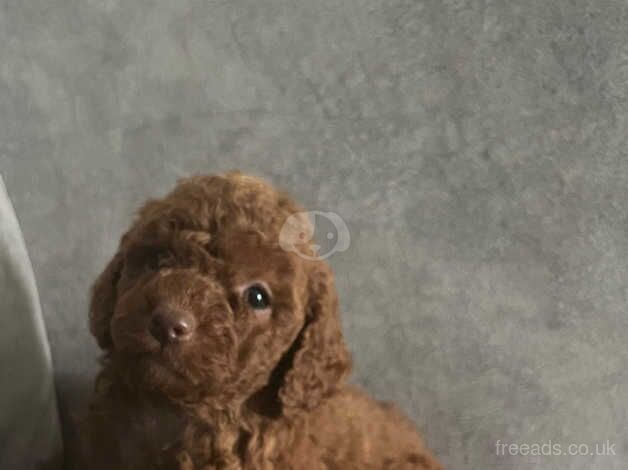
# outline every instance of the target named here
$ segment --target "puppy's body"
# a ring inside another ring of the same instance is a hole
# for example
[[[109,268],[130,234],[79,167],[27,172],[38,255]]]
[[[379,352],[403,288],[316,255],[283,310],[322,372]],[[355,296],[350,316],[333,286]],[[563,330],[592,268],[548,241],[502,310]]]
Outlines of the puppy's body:
[[[198,413],[145,397],[124,399],[105,396],[95,404],[90,418],[95,431],[92,436],[91,463],[89,468],[99,469],[227,469],[231,470],[276,469],[348,470],[379,469],[441,469],[425,447],[410,422],[392,406],[375,401],[354,387],[345,386],[310,413],[293,416],[266,417],[247,410],[225,410],[221,412],[202,410]]]
[[[283,222],[301,209],[287,197],[256,179],[233,172],[224,176],[198,177],[184,181],[164,199],[149,202],[140,212],[138,219],[122,239],[119,251],[94,286],[90,318],[91,329],[106,354],[84,428],[86,468],[97,469],[313,469],[439,469],[410,422],[392,406],[377,402],[344,381],[350,369],[350,359],[341,334],[333,277],[326,263],[314,259],[306,239],[294,253],[279,248],[278,238]]]

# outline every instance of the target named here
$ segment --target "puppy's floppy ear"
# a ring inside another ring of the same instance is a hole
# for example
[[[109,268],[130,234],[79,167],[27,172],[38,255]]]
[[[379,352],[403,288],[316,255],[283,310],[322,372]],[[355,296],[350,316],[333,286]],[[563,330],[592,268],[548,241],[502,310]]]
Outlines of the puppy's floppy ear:
[[[351,366],[351,359],[342,335],[338,309],[338,301],[332,273],[328,265],[323,261],[313,261],[308,283],[309,296],[305,324],[291,349],[292,355],[289,368],[285,373],[279,393],[279,397],[285,412],[298,408],[312,409],[318,405],[324,398],[332,393],[349,373]]]
[[[110,349],[113,343],[110,332],[110,321],[113,314],[117,293],[116,285],[119,279],[123,264],[123,256],[119,251],[112,259],[104,270],[97,279],[92,287],[89,316],[89,324],[91,333],[96,338],[99,345],[102,349]]]

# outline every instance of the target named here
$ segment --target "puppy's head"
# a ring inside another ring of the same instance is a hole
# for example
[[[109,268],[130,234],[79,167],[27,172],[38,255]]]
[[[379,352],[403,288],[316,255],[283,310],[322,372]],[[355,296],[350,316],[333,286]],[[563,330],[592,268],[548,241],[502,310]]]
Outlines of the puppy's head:
[[[234,172],[221,176],[201,176],[184,180],[165,198],[148,202],[140,211],[135,223],[122,238],[118,251],[94,285],[90,311],[90,328],[121,378],[133,387],[155,391],[173,399],[190,402],[211,397],[222,402],[247,401],[266,409],[287,410],[313,407],[341,381],[349,370],[350,360],[343,341],[337,310],[337,300],[331,272],[325,262],[280,248],[279,234],[286,219],[301,210],[288,197],[257,179]],[[299,247],[303,254],[312,254],[308,244]]]

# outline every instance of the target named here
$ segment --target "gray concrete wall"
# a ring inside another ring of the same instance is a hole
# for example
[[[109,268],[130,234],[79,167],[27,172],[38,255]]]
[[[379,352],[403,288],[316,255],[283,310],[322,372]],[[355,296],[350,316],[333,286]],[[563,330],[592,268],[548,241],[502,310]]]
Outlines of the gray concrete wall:
[[[94,372],[97,351],[86,327],[86,290],[113,250],[134,209],[147,197],[165,193],[181,175],[237,168],[269,178],[313,209],[336,211],[346,222],[353,238],[349,249],[330,258],[338,279],[346,333],[356,359],[355,379],[379,397],[397,401],[423,429],[428,442],[449,469],[624,469],[628,447],[628,286],[628,3],[616,0],[581,1],[399,0],[388,1],[168,0],[6,0],[0,2],[0,168],[19,217],[34,266],[53,352],[64,420],[84,401],[85,385]],[[614,442],[618,456],[542,457],[496,455],[495,442],[539,444],[551,440],[560,444]]]

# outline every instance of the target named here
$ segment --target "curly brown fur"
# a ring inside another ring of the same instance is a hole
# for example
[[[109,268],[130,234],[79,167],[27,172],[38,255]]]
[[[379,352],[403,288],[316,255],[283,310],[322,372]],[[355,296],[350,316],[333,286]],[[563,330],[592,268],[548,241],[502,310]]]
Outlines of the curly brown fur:
[[[219,176],[200,176],[183,180],[166,198],[150,201],[141,209],[134,224],[122,238],[119,249],[93,287],[89,327],[105,354],[84,427],[86,469],[440,469],[410,422],[393,407],[376,401],[344,381],[350,369],[350,357],[342,337],[333,277],[327,264],[281,249],[278,243],[279,232],[288,217],[303,210],[288,197],[256,178],[233,172]],[[163,312],[187,319],[183,330],[163,330],[175,336],[155,335],[155,317]],[[270,307],[247,302],[252,282],[269,290]],[[313,249],[304,242],[297,249],[311,257]]]

